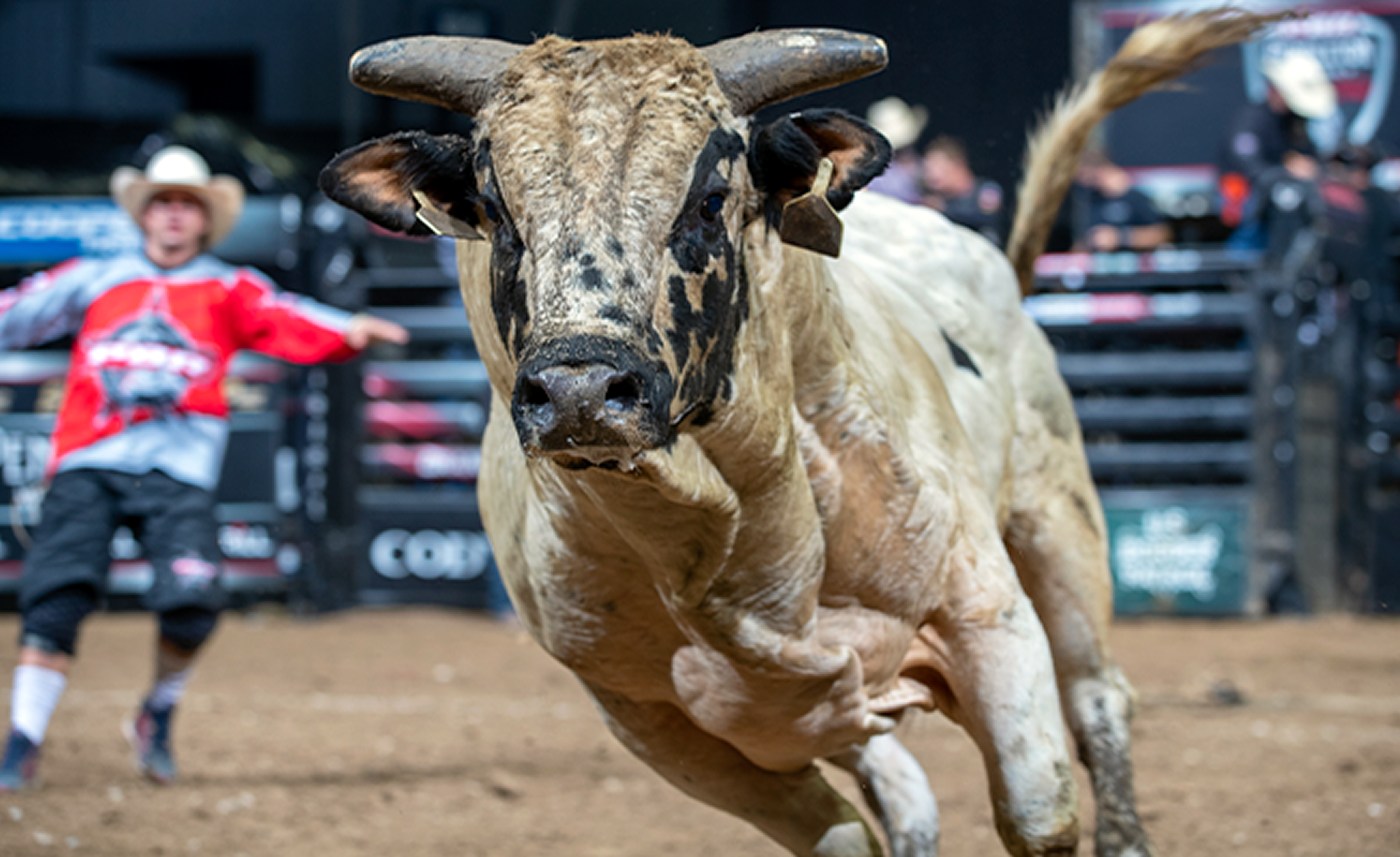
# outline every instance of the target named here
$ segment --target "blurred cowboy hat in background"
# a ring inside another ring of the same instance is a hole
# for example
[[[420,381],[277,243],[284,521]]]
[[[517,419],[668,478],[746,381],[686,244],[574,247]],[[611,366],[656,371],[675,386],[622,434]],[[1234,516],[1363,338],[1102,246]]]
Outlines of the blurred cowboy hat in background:
[[[1313,54],[1299,50],[1290,50],[1281,55],[1268,58],[1262,64],[1261,71],[1294,113],[1309,119],[1321,119],[1331,115],[1337,108],[1336,90],[1321,63]]]
[[[871,104],[867,110],[866,121],[884,136],[895,151],[914,144],[925,127],[928,117],[927,110],[922,106],[912,107],[897,96],[889,96]]]
[[[189,193],[201,200],[208,216],[208,228],[205,238],[205,247],[212,247],[229,233],[238,220],[244,201],[244,190],[239,180],[227,175],[211,175],[206,161],[198,153],[184,146],[172,145],[155,152],[143,171],[127,166],[117,168],[110,178],[110,192],[115,201],[138,223],[153,195],[168,190],[181,190]]]

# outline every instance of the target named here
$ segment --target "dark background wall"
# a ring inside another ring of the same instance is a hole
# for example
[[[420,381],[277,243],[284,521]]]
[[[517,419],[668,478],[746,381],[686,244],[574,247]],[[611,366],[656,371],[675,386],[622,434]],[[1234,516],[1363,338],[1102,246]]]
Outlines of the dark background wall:
[[[426,32],[485,34],[521,42],[551,31],[586,38],[666,30],[701,44],[764,26],[836,26],[876,33],[888,40],[892,64],[882,75],[808,99],[862,112],[868,103],[891,92],[930,109],[929,133],[950,132],[968,141],[977,169],[1010,184],[1014,179],[1027,126],[1069,74],[1069,3],[999,0],[852,4],[847,0],[766,0],[673,4],[639,0],[401,0],[0,0],[0,124],[0,190],[34,190],[52,178],[56,188],[93,191],[113,166],[135,156],[141,138],[186,113],[214,114],[311,160],[355,139],[394,128],[450,123],[429,108],[377,99],[357,92],[345,82],[346,59],[356,47],[387,37]]]

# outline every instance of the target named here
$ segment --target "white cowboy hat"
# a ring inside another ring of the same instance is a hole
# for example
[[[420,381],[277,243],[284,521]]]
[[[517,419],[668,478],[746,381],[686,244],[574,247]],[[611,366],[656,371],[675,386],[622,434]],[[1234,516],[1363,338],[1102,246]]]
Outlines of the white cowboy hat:
[[[207,213],[208,227],[204,246],[211,247],[227,235],[238,220],[244,201],[244,189],[237,179],[227,175],[211,175],[207,163],[199,154],[183,146],[173,145],[161,149],[152,156],[144,171],[128,166],[118,167],[110,178],[110,192],[115,201],[138,223],[153,195],[166,190],[180,190],[188,192],[200,199]]]
[[[866,116],[867,122],[883,135],[889,142],[892,148],[898,150],[916,142],[928,119],[927,109],[922,106],[912,107],[896,96],[889,96],[871,104],[867,110]]]
[[[1292,50],[1265,60],[1261,67],[1262,72],[1294,113],[1309,119],[1320,119],[1331,115],[1337,108],[1336,90],[1321,63],[1313,54],[1300,50]]]

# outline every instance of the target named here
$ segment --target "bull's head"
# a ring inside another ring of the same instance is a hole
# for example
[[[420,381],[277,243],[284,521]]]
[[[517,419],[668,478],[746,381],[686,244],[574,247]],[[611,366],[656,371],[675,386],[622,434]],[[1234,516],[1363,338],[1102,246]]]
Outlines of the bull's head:
[[[756,224],[777,227],[787,203],[809,190],[824,158],[835,167],[825,198],[838,210],[889,161],[888,143],[860,120],[835,110],[809,110],[756,128],[750,116],[767,105],[863,76],[884,67],[885,46],[876,38],[836,31],[806,30],[757,33],[698,49],[680,40],[656,35],[580,44],[551,36],[527,47],[480,39],[424,37],[392,41],[361,50],[351,62],[351,80],[372,92],[436,104],[474,118],[469,137],[408,132],[374,140],[340,154],[323,172],[320,185],[329,196],[384,227],[413,234],[433,231],[491,242],[490,274],[462,284],[470,307],[489,305],[496,329],[475,332],[500,338],[488,351],[510,363],[515,387],[508,394],[516,430],[528,454],[549,454],[567,466],[608,465],[669,443],[683,426],[705,424],[731,397],[736,340],[751,308],[743,258],[745,234]],[[783,235],[794,244],[818,245],[795,218]]]

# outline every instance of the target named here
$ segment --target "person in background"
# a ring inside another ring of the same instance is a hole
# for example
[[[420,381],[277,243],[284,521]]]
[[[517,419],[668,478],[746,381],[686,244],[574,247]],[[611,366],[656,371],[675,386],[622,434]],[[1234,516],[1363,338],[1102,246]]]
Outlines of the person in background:
[[[229,265],[206,252],[232,230],[242,210],[244,189],[232,176],[211,176],[204,158],[188,148],[173,145],[156,152],[143,172],[127,166],[113,172],[111,196],[136,222],[142,234],[141,249],[115,257],[76,259],[31,277],[0,295],[0,348],[20,348],[71,335],[74,339],[66,386],[53,434],[48,486],[34,543],[26,558],[18,595],[22,624],[11,698],[10,727],[0,767],[0,792],[31,786],[50,719],[66,687],[81,623],[99,605],[110,561],[109,544],[118,525],[127,523],[138,535],[155,576],[143,603],[159,617],[153,683],[126,729],[143,775],[160,784],[175,779],[170,727],[197,655],[212,633],[223,603],[213,495],[228,438],[228,409],[221,386],[230,360],[240,348],[302,363],[347,359],[374,342],[406,343],[408,334],[400,325],[367,315],[352,315],[304,298],[279,294],[259,272]]]
[[[1258,244],[1248,223],[1255,214],[1260,199],[1279,178],[1312,182],[1319,173],[1319,148],[1314,138],[1336,138],[1335,127],[1339,121],[1336,91],[1320,62],[1311,54],[1297,49],[1263,61],[1261,70],[1268,85],[1264,102],[1248,103],[1237,113],[1230,127],[1221,166],[1222,221],[1229,227],[1246,226],[1245,236],[1235,243]]]
[[[1133,187],[1131,177],[1126,170],[1114,163],[1099,149],[1090,148],[1081,158],[1068,201],[1077,230],[1074,245],[1075,250],[1088,252],[1151,251],[1171,240],[1171,229],[1148,195]]]
[[[940,211],[952,221],[975,231],[999,246],[1005,241],[1005,227],[1004,194],[998,182],[976,176],[970,166],[964,145],[952,136],[940,135],[925,148],[922,164],[923,203]]]
[[[927,111],[923,106],[912,107],[898,97],[890,96],[875,102],[868,108],[866,118],[868,123],[883,135],[891,145],[892,155],[887,169],[867,185],[865,189],[913,204],[922,203],[920,158],[916,145],[927,121]]]

